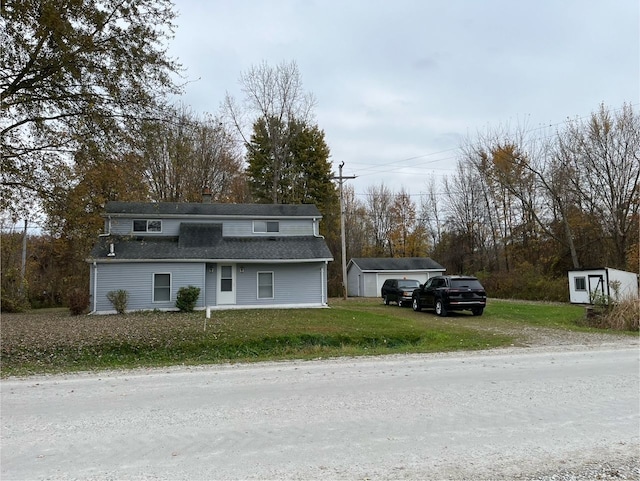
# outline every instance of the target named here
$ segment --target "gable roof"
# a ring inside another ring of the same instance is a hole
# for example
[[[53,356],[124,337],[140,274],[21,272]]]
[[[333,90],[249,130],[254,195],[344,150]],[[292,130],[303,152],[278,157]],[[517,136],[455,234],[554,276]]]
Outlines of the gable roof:
[[[408,257],[404,258],[353,258],[349,261],[357,266],[363,271],[401,271],[424,270],[436,270],[445,271],[446,269],[441,265],[428,257]]]
[[[221,216],[277,218],[290,217],[299,217],[322,218],[321,214],[315,205],[311,204],[231,204],[204,203],[183,203],[159,202],[155,203],[143,202],[131,202],[109,201],[105,206],[105,216],[125,216],[129,217],[137,215],[144,216],[182,216],[186,215],[193,216]]]

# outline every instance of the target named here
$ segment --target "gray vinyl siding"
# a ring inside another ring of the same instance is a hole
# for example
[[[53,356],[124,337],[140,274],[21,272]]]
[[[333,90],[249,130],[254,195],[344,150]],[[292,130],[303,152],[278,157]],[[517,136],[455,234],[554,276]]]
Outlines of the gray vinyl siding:
[[[285,219],[279,220],[279,233],[253,233],[253,220],[249,219],[212,219],[188,217],[178,218],[162,219],[162,229],[161,233],[133,233],[133,223],[134,217],[130,218],[119,218],[111,219],[111,233],[115,235],[131,235],[142,236],[149,235],[178,236],[181,223],[185,222],[192,223],[223,223],[223,236],[231,237],[234,236],[240,237],[249,236],[308,236],[314,234],[312,219]],[[148,219],[151,217],[138,216],[134,219]],[[105,232],[108,232],[108,222],[105,228]]]
[[[265,236],[269,237],[278,236],[306,236],[314,234],[313,227],[313,221],[310,219],[283,219],[279,221],[279,233],[253,233],[253,220],[226,220],[223,225],[223,236],[235,236],[239,237],[250,236]]]
[[[352,264],[349,268],[347,275],[347,295],[353,297],[364,296],[363,285],[363,275],[361,270],[356,264]]]
[[[121,263],[112,264],[97,264],[97,274],[92,266],[92,293],[96,274],[98,279],[98,285],[95,308],[97,312],[114,311],[113,307],[106,297],[107,292],[124,288],[129,294],[128,310],[174,309],[178,288],[192,285],[201,288],[201,293],[195,308],[204,307],[205,285],[205,265],[201,263],[139,263],[135,264]],[[153,302],[153,277],[155,273],[171,273],[171,297],[169,301],[163,302]]]
[[[205,306],[215,306],[217,303],[216,296],[217,298],[217,265],[214,263],[206,263],[205,286]]]
[[[252,264],[243,266],[244,272],[237,270],[236,297],[236,304],[250,306],[269,305],[304,304],[324,304],[323,291],[326,296],[326,266],[324,262],[319,263],[295,264]],[[274,299],[257,299],[257,282],[258,272],[273,272],[274,292]]]

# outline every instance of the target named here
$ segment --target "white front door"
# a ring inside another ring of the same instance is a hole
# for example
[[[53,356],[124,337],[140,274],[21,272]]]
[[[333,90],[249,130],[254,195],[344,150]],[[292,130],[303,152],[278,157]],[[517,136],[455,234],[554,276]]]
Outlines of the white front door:
[[[217,301],[217,305],[228,304],[236,304],[236,299],[235,291],[236,287],[236,268],[235,264],[218,264]]]

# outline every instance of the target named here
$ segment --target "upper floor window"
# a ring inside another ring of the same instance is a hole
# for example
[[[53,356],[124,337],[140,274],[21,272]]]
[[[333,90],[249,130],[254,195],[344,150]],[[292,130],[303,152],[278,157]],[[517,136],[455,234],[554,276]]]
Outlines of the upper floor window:
[[[141,219],[139,220],[133,220],[133,232],[162,232],[162,220],[151,220]]]
[[[279,233],[279,221],[254,221],[253,225],[253,229],[254,233]]]

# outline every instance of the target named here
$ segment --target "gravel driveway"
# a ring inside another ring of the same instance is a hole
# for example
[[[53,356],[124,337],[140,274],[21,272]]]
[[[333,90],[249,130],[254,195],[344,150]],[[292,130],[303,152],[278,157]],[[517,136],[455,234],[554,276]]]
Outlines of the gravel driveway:
[[[533,329],[527,333],[527,346],[479,352],[310,361],[173,368],[2,380],[1,384],[2,428],[0,477],[4,480],[59,479],[157,479],[356,479],[489,479],[552,480],[640,479],[640,361],[637,338]]]

